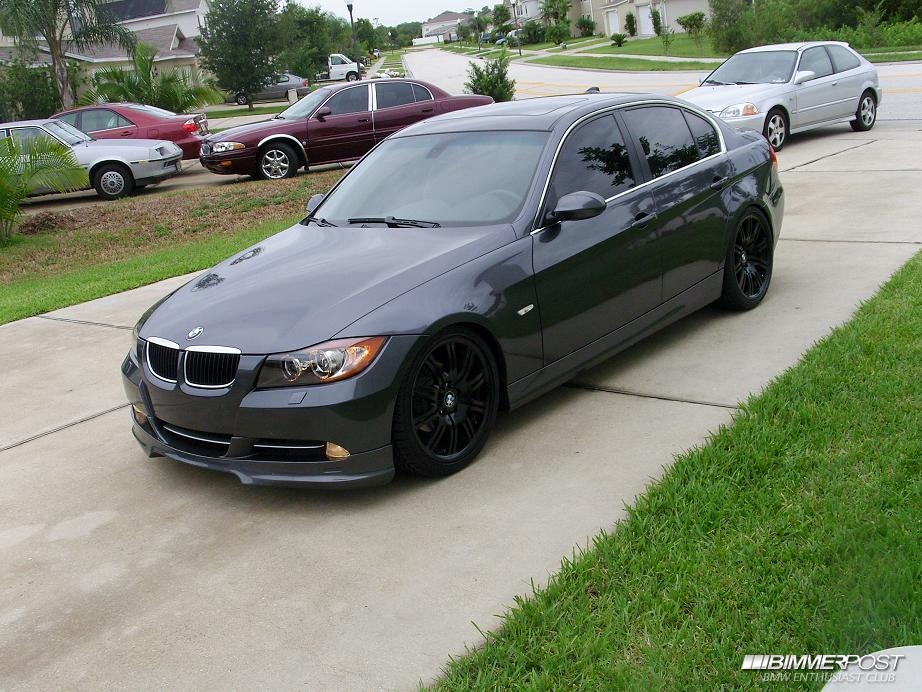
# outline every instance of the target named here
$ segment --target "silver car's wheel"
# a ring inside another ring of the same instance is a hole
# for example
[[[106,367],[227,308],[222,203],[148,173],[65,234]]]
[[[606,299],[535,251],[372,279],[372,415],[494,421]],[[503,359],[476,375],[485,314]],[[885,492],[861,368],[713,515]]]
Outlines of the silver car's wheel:
[[[783,111],[779,109],[775,108],[768,112],[763,130],[763,134],[769,142],[775,151],[779,151],[784,145],[786,141],[788,133],[788,121]]]
[[[105,199],[116,199],[129,194],[134,190],[134,179],[130,171],[125,167],[119,164],[106,164],[98,169],[94,174],[93,183],[98,195]]]
[[[295,153],[287,144],[270,144],[260,153],[258,176],[264,179],[279,180],[293,176],[298,168],[298,161]]]
[[[859,106],[856,112],[856,119],[850,122],[852,129],[856,131],[868,131],[873,127],[876,121],[876,101],[873,94],[869,91],[865,91],[862,95],[859,102]]]

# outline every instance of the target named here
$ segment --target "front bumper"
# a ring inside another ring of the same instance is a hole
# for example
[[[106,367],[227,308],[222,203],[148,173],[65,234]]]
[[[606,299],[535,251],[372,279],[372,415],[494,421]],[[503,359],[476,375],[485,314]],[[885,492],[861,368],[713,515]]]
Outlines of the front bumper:
[[[182,155],[183,154],[179,153],[163,159],[153,161],[131,162],[130,167],[134,179],[137,184],[149,184],[163,181],[180,174],[182,170],[182,165],[181,161]]]
[[[746,129],[755,131],[761,134],[764,128],[766,113],[760,113],[755,115],[732,118],[720,118],[719,113],[710,112],[715,118],[719,118],[728,125],[736,129]]]
[[[123,383],[129,403],[144,413],[140,420],[132,410],[133,433],[148,456],[163,456],[188,464],[235,474],[243,484],[288,485],[307,487],[359,487],[385,484],[394,477],[391,431],[393,410],[403,364],[418,337],[391,337],[375,363],[356,377],[326,385],[256,390],[254,386],[264,357],[243,355],[235,382],[226,389],[197,390],[184,382],[170,383],[158,379],[133,349],[122,364]],[[341,460],[328,459],[324,452],[325,442],[332,442],[350,451],[350,456]]]
[[[247,149],[215,154],[200,155],[199,159],[202,166],[213,173],[231,175],[249,175],[255,173],[257,160],[255,151],[251,147]]]

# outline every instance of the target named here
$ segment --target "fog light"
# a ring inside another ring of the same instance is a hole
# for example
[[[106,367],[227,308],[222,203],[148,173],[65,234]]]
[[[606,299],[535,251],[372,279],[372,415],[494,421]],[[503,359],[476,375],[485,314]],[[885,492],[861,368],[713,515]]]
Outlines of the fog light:
[[[328,460],[335,461],[346,459],[350,456],[350,452],[341,446],[332,442],[327,441],[325,447],[325,454]]]
[[[233,162],[229,160],[225,160],[218,163],[219,166],[223,168],[227,168],[231,166]]]
[[[135,421],[140,425],[145,427],[148,423],[148,418],[142,408],[135,404],[136,405],[132,405],[133,414]]]

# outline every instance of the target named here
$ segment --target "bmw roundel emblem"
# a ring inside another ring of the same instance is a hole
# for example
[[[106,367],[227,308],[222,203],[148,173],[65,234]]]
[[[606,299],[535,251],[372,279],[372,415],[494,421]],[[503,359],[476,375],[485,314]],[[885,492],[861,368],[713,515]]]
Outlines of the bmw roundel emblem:
[[[201,326],[197,326],[190,331],[187,336],[188,340],[193,340],[200,336],[204,332],[204,328]]]

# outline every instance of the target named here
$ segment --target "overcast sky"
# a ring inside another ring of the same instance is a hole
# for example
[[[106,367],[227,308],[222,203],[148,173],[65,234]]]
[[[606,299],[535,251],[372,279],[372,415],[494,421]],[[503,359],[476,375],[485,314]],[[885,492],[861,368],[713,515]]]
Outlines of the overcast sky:
[[[487,4],[496,4],[496,0],[481,0],[479,5],[471,0],[467,4],[462,0],[454,6],[450,0],[353,0],[353,13],[355,18],[378,19],[383,25],[391,26],[410,21],[424,22],[446,10],[460,12],[469,7],[481,7]],[[297,0],[306,7],[319,6],[324,10],[348,19],[348,13],[345,0]]]

